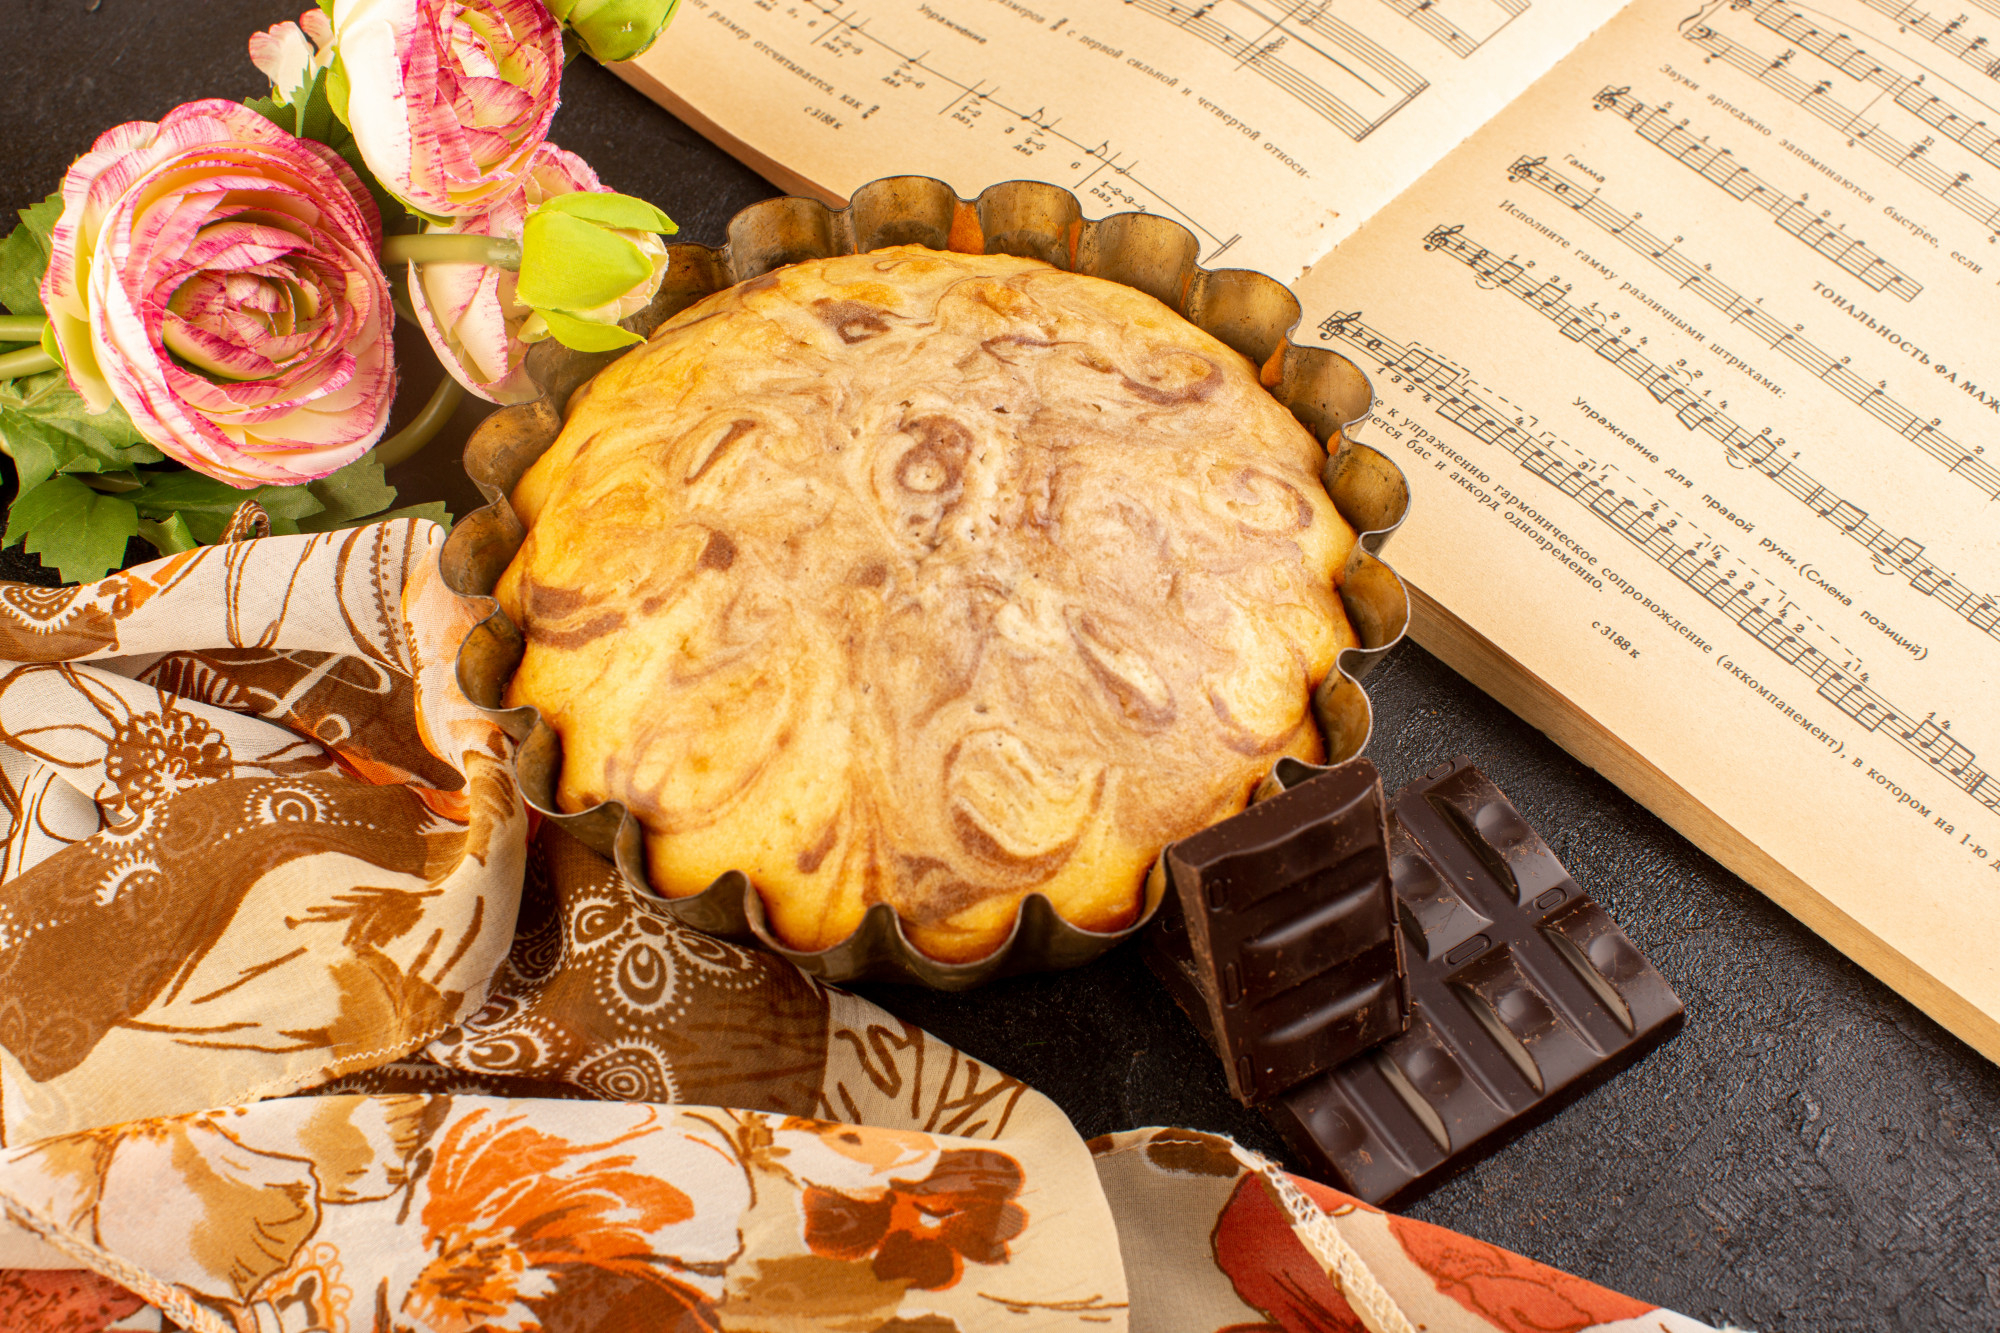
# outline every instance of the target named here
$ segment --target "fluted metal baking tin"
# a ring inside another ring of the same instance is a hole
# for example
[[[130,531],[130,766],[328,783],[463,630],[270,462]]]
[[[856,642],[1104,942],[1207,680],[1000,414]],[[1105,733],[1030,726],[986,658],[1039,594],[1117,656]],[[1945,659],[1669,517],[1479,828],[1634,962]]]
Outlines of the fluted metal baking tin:
[[[1408,510],[1408,485],[1394,462],[1343,434],[1372,407],[1372,389],[1361,370],[1330,349],[1292,343],[1301,308],[1286,286],[1259,272],[1199,267],[1196,237],[1172,220],[1139,212],[1086,220],[1076,195],[1058,186],[1022,180],[995,185],[968,202],[936,178],[907,176],[879,179],[857,190],[845,210],[802,197],[778,197],[746,208],[730,221],[724,247],[676,244],[657,299],[624,325],[641,335],[705,296],[791,263],[906,244],[975,253],[1009,253],[1128,285],[1155,297],[1262,368],[1262,380],[1329,451],[1322,478],[1338,510],[1361,536],[1345,570],[1341,597],[1362,646],[1345,651],[1312,700],[1331,764],[1357,755],[1369,738],[1372,714],[1358,678],[1401,639],[1409,616],[1405,589],[1377,552]],[[462,689],[521,743],[516,768],[528,805],[613,861],[657,910],[705,933],[760,943],[827,981],[890,980],[961,990],[1013,972],[1079,966],[1143,927],[1157,908],[1165,883],[1157,867],[1147,884],[1142,914],[1129,929],[1099,934],[1066,923],[1042,893],[1028,895],[1003,946],[971,963],[941,963],[915,949],[889,905],[876,903],[848,939],[815,953],[786,948],[769,929],[760,896],[741,872],[727,873],[698,895],[673,899],[651,893],[641,826],[616,802],[569,814],[556,806],[562,743],[533,708],[503,708],[505,688],[523,654],[523,638],[490,595],[526,534],[507,497],[529,466],[556,440],[572,392],[614,359],[616,354],[582,354],[548,340],[532,350],[527,364],[544,397],[492,413],[468,442],[464,466],[490,504],[457,523],[440,557],[447,584],[489,611],[461,646],[456,669]],[[1303,767],[1291,761],[1259,791],[1298,781]]]

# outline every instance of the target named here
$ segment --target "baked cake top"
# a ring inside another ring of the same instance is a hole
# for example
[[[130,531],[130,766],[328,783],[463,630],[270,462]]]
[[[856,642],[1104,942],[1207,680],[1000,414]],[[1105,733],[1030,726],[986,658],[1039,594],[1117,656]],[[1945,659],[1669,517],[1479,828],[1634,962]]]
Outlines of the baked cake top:
[[[1109,931],[1135,918],[1146,873],[1163,845],[1236,811],[1277,756],[1320,756],[1308,696],[1352,638],[1335,587],[1355,538],[1323,492],[1320,446],[1263,388],[1246,359],[1140,292],[1029,260],[901,248],[792,265],[698,302],[578,393],[560,437],[513,492],[530,534],[498,587],[502,606],[528,638],[508,703],[537,705],[565,743],[558,799],[565,809],[623,801],[645,827],[653,887],[669,896],[695,894],[731,868],[748,873],[781,940],[804,950],[838,943],[876,900],[892,904],[916,946],[946,961],[982,957],[1003,942],[1023,895],[1039,889],[1075,925]]]

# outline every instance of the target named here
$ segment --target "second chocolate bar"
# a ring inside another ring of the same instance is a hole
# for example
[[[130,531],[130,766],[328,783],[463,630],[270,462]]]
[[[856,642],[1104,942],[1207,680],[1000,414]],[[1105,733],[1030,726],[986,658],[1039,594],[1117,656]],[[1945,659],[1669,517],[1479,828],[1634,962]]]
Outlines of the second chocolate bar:
[[[1246,1103],[1264,1100],[1402,1030],[1406,1007],[1379,776],[1371,763],[1357,758],[1311,778],[1167,849],[1165,861],[1172,883],[1148,942],[1149,963],[1221,1054],[1233,1093]]]
[[[1266,1110],[1312,1173],[1373,1204],[1404,1204],[1492,1151],[1650,1050],[1682,1024],[1683,1005],[1664,979],[1601,908],[1587,898],[1542,839],[1490,780],[1463,760],[1437,769],[1398,793],[1390,820],[1392,872],[1403,921],[1412,1001],[1409,1030],[1375,1050],[1289,1090]]]

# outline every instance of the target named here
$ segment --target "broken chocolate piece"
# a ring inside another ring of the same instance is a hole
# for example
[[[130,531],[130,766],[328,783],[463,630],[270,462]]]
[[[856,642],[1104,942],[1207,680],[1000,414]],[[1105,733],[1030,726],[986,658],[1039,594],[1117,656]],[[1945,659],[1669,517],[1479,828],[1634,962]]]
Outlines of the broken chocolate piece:
[[[1601,908],[1586,897],[1546,844],[1493,783],[1464,759],[1434,770],[1397,794],[1389,823],[1392,872],[1404,929],[1412,1011],[1408,1031],[1372,1051],[1288,1091],[1265,1109],[1309,1172],[1364,1200],[1384,1206],[1407,1203],[1498,1148],[1648,1052],[1680,1028],[1684,1006],[1667,983]]]
[[[1167,849],[1165,860],[1171,886],[1148,938],[1148,961],[1222,1056],[1232,1093],[1247,1104],[1265,1100],[1403,1030],[1406,1002],[1379,775],[1370,761],[1358,759],[1329,769]]]

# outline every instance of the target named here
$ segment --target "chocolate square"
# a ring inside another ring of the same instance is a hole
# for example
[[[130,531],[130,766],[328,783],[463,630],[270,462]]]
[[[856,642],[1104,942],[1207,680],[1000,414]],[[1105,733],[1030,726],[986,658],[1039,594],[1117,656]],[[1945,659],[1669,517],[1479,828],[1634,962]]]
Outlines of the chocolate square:
[[[1372,1204],[1405,1204],[1498,1148],[1637,1059],[1679,1030],[1684,1007],[1669,985],[1611,919],[1584,894],[1538,834],[1485,775],[1461,759],[1434,770],[1397,794],[1390,823],[1392,870],[1407,950],[1412,1015],[1407,1032],[1334,1070],[1291,1088],[1265,1110],[1311,1173]]]
[[[1402,1030],[1407,1015],[1401,952],[1390,876],[1381,779],[1370,761],[1359,759],[1334,767],[1168,848],[1164,858],[1170,885],[1147,943],[1148,961],[1222,1057],[1232,1092],[1247,1105],[1267,1099]]]

